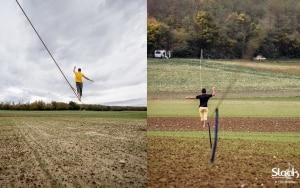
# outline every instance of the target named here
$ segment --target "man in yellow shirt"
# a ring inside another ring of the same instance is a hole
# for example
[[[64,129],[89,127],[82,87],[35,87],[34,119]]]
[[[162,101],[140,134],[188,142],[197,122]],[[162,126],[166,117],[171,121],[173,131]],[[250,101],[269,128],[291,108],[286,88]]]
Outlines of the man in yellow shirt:
[[[94,81],[92,80],[87,77],[81,72],[81,68],[78,68],[78,72],[75,71],[76,67],[75,65],[73,71],[75,75],[76,89],[77,87],[77,94],[79,101],[81,101],[82,93],[83,84],[82,77],[83,77],[88,80],[92,82]]]

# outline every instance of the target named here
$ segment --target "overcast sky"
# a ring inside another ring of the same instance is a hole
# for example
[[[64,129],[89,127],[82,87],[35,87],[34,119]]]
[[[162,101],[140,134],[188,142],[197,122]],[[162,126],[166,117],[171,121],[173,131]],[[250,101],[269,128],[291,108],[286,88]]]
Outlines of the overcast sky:
[[[80,67],[85,75],[95,82],[84,81],[82,102],[89,104],[147,106],[147,77],[146,40],[146,28],[147,0],[49,0],[45,1],[37,0],[17,0],[21,5],[72,86],[76,88],[74,80],[73,66]],[[1,1],[0,12],[0,21],[1,25],[0,36],[0,102],[17,102],[25,103],[40,100],[47,102],[55,101],[60,102],[78,101],[75,95],[46,50],[16,2],[12,0]]]

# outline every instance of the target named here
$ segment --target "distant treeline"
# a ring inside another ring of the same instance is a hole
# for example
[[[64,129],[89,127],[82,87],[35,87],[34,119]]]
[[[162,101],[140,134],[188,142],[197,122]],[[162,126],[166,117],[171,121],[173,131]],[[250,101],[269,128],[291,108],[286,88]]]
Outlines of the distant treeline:
[[[52,101],[51,103],[46,103],[43,101],[34,101],[36,102],[28,103],[0,103],[0,110],[26,110],[31,111],[29,110],[36,111],[45,111],[66,110],[80,110],[101,111],[146,111],[148,107],[144,107],[124,106],[108,106],[96,104],[78,104],[72,101],[68,103]]]
[[[159,49],[172,50],[172,57],[199,57],[201,49],[204,49],[203,58],[219,58],[223,59],[232,58],[239,58],[250,59],[258,55],[263,55],[269,59],[288,58],[300,58],[300,0],[166,0],[162,1],[158,0],[147,0],[148,17],[147,28],[147,50],[148,56],[153,56],[155,50]]]

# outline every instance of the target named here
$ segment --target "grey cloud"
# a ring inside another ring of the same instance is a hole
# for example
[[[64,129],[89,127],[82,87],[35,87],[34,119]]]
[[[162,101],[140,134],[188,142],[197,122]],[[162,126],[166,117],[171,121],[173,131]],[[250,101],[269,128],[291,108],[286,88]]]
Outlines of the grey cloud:
[[[50,50],[64,73],[74,88],[74,77],[72,71],[74,65],[81,67],[87,76],[95,80],[94,84],[84,81],[84,98],[91,103],[108,103],[116,99],[111,97],[125,87],[131,87],[133,93],[138,93],[139,96],[134,95],[134,99],[127,93],[123,95],[122,92],[117,94],[118,101],[131,101],[130,105],[136,98],[143,99],[145,106],[146,104],[146,0],[135,0],[125,1],[121,0],[109,1],[99,1],[93,0],[79,1],[67,0],[61,1],[57,0],[43,1],[33,0],[35,1],[20,1],[21,4]],[[49,101],[54,100],[75,100],[72,92],[57,68],[14,1],[6,1],[0,8],[0,21],[7,25],[0,33],[1,42],[0,47],[0,62],[2,67],[0,74],[5,78],[0,81],[1,88],[0,100],[16,100],[20,98],[25,101],[41,98]],[[22,96],[15,90],[6,89],[10,87],[23,90]],[[11,17],[8,21],[3,17]]]

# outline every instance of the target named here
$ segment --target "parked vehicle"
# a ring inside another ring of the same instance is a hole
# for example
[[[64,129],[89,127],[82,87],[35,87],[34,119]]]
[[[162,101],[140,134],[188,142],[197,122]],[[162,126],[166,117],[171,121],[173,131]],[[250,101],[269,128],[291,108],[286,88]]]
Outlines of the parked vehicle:
[[[265,61],[267,59],[261,55],[257,55],[254,59],[254,60],[261,61]]]
[[[171,51],[161,50],[155,50],[154,55],[155,58],[170,58],[171,56]]]

